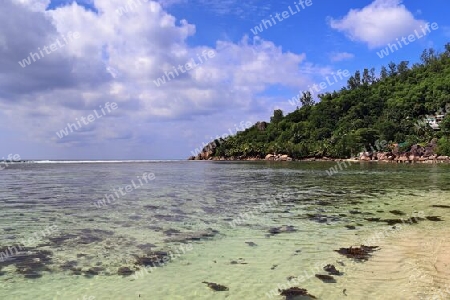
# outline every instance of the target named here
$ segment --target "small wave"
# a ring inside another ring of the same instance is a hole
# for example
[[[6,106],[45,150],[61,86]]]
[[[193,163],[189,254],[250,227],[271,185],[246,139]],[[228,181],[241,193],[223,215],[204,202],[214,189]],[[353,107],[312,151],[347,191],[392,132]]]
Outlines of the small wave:
[[[145,163],[164,162],[179,162],[179,160],[60,160],[62,161],[56,160],[36,160],[34,161],[28,161],[29,163],[44,164],[83,164],[104,163]]]

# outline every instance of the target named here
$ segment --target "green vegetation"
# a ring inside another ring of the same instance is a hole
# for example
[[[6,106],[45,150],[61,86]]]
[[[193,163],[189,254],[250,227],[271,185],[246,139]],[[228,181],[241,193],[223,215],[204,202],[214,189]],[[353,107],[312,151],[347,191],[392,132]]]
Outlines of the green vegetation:
[[[421,62],[409,67],[409,61],[403,61],[397,64],[392,61],[387,67],[382,67],[379,78],[375,76],[374,69],[364,69],[362,73],[358,71],[348,79],[348,85],[339,91],[319,95],[320,102],[314,103],[308,94],[302,97],[303,106],[285,116],[281,110],[275,110],[270,122],[263,128],[256,125],[222,142],[214,151],[214,156],[237,157],[262,157],[270,153],[278,153],[287,154],[295,159],[326,156],[336,158],[348,158],[365,148],[369,149],[378,140],[401,143],[404,151],[413,144],[429,142],[433,138],[438,138],[439,154],[450,155],[450,111],[447,106],[447,115],[440,125],[442,130],[434,131],[422,121],[425,115],[432,115],[439,111],[443,111],[450,102],[450,43],[445,46],[445,52],[439,53],[432,49],[425,50],[421,56]]]

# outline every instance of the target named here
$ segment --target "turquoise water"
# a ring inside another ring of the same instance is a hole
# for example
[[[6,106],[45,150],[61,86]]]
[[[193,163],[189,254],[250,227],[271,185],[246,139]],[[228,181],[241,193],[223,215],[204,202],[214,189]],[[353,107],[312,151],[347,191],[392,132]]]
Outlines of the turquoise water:
[[[49,163],[15,164],[0,172],[0,233],[0,284],[0,299],[284,299],[276,290],[296,286],[304,288],[319,299],[447,299],[446,284],[450,282],[449,272],[439,266],[446,264],[447,232],[450,215],[450,165],[434,165],[353,164],[330,177],[326,171],[335,163],[303,162],[174,162]],[[333,250],[368,243],[380,247],[367,262],[355,263]],[[345,274],[335,277],[336,283],[323,283],[314,274],[328,274],[321,269],[325,264],[332,264]],[[228,291],[213,291],[204,282],[213,282],[228,287]],[[420,218],[418,223],[409,224],[397,219]],[[98,205],[107,194],[111,200]]]

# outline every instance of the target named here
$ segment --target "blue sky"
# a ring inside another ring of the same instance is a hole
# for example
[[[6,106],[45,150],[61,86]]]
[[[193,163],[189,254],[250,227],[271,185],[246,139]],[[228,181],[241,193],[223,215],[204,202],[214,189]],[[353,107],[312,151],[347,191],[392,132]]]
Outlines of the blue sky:
[[[304,7],[296,1],[267,1],[163,0],[159,2],[143,0],[126,1],[112,0],[55,1],[43,0],[8,0],[0,13],[0,157],[18,153],[23,159],[162,159],[185,158],[212,138],[231,132],[241,125],[269,119],[274,109],[280,108],[287,113],[296,108],[288,100],[340,70],[347,70],[352,74],[357,70],[374,67],[378,71],[383,64],[405,60],[415,63],[424,49],[431,47],[440,50],[450,39],[450,23],[443,13],[448,5],[442,1],[432,0],[425,4],[417,1],[383,0],[366,1],[346,0],[330,4],[322,1],[305,2]],[[434,28],[415,41],[381,59],[378,55],[388,44],[421,30],[428,24],[436,23]],[[254,28],[284,10],[287,17],[255,35]],[[347,84],[344,78],[320,91],[336,90]],[[34,61],[30,55],[46,47],[48,52]],[[98,114],[102,108],[106,113],[100,117],[94,116],[86,120],[96,109]],[[66,37],[67,43],[60,47],[54,43]],[[186,63],[197,62],[197,67],[187,70]],[[117,109],[108,111],[112,102],[117,103]],[[72,133],[67,124],[76,124]],[[158,78],[166,80],[158,86]],[[53,51],[48,50],[53,43]]]

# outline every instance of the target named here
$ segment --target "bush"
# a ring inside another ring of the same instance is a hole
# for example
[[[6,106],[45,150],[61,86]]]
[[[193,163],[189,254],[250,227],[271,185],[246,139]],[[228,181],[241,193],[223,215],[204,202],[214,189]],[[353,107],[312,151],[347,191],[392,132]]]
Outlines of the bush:
[[[446,137],[442,137],[442,138],[438,140],[438,145],[437,154],[439,155],[450,156],[450,138]]]

